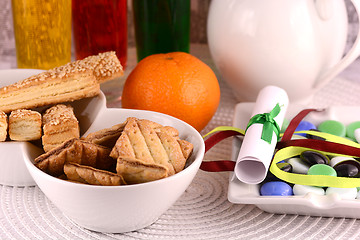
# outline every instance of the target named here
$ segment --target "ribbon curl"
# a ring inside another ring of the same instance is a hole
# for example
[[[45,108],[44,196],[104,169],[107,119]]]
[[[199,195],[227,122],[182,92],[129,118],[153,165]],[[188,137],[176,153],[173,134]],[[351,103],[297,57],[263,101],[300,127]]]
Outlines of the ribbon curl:
[[[274,119],[280,112],[281,109],[278,103],[277,103],[275,107],[268,113],[257,114],[250,119],[248,124],[246,130],[252,125],[257,123],[262,124],[263,124],[263,128],[262,132],[261,139],[271,144],[272,137],[274,131],[278,140],[279,138],[280,132],[280,128],[276,121]]]

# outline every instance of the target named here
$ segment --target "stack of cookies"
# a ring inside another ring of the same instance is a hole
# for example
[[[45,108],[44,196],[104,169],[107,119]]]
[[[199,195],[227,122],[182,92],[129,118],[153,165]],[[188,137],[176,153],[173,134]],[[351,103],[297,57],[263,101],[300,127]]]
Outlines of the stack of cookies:
[[[183,170],[186,162],[193,150],[193,145],[186,141],[180,139],[178,131],[174,128],[167,126],[163,126],[157,123],[147,120],[130,117],[123,123],[90,134],[82,139],[75,138],[65,142],[59,146],[42,155],[35,159],[35,165],[43,171],[53,176],[77,182],[99,185],[114,185],[142,183],[157,180],[170,176]]]
[[[8,132],[10,140],[15,141],[30,141],[42,139],[43,149],[46,152],[70,139],[78,137],[80,133],[78,120],[76,118],[73,109],[70,105],[58,104],[49,108],[42,114],[37,111],[24,109],[13,110],[8,117],[5,113],[0,112],[0,141],[6,141]]]

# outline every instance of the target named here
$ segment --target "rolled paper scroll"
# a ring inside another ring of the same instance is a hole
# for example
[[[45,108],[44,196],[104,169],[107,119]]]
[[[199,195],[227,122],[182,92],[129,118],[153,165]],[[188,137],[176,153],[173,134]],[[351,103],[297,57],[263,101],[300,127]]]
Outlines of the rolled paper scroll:
[[[282,125],[289,102],[287,94],[283,89],[273,86],[267,86],[260,91],[255,104],[237,159],[234,171],[236,177],[241,181],[248,184],[257,184],[263,181],[267,174],[274,152],[276,144],[278,140],[280,129]]]

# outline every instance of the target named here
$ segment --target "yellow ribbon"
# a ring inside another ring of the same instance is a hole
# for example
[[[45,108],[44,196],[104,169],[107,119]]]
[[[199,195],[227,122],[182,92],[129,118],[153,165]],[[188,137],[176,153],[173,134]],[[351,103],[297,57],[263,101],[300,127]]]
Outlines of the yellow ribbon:
[[[218,127],[217,127],[212,130],[203,136],[203,138],[205,138],[210,135],[216,132],[224,131],[228,131],[230,130],[238,132],[243,135],[245,135],[245,131],[239,128],[228,126],[220,126]]]

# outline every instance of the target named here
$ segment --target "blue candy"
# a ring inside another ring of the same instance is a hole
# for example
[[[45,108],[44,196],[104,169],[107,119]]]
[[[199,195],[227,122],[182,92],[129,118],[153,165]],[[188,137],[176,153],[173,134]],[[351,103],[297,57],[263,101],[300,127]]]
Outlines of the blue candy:
[[[313,123],[306,121],[304,121],[304,120],[300,122],[297,127],[295,131],[295,132],[298,131],[307,131],[313,129],[317,129],[315,125]],[[296,135],[306,136],[306,134],[302,133],[300,133]]]
[[[293,191],[291,186],[288,184],[284,182],[280,181],[271,181],[273,182],[268,182],[263,184],[260,189],[260,194],[263,196],[288,196],[293,195]]]

